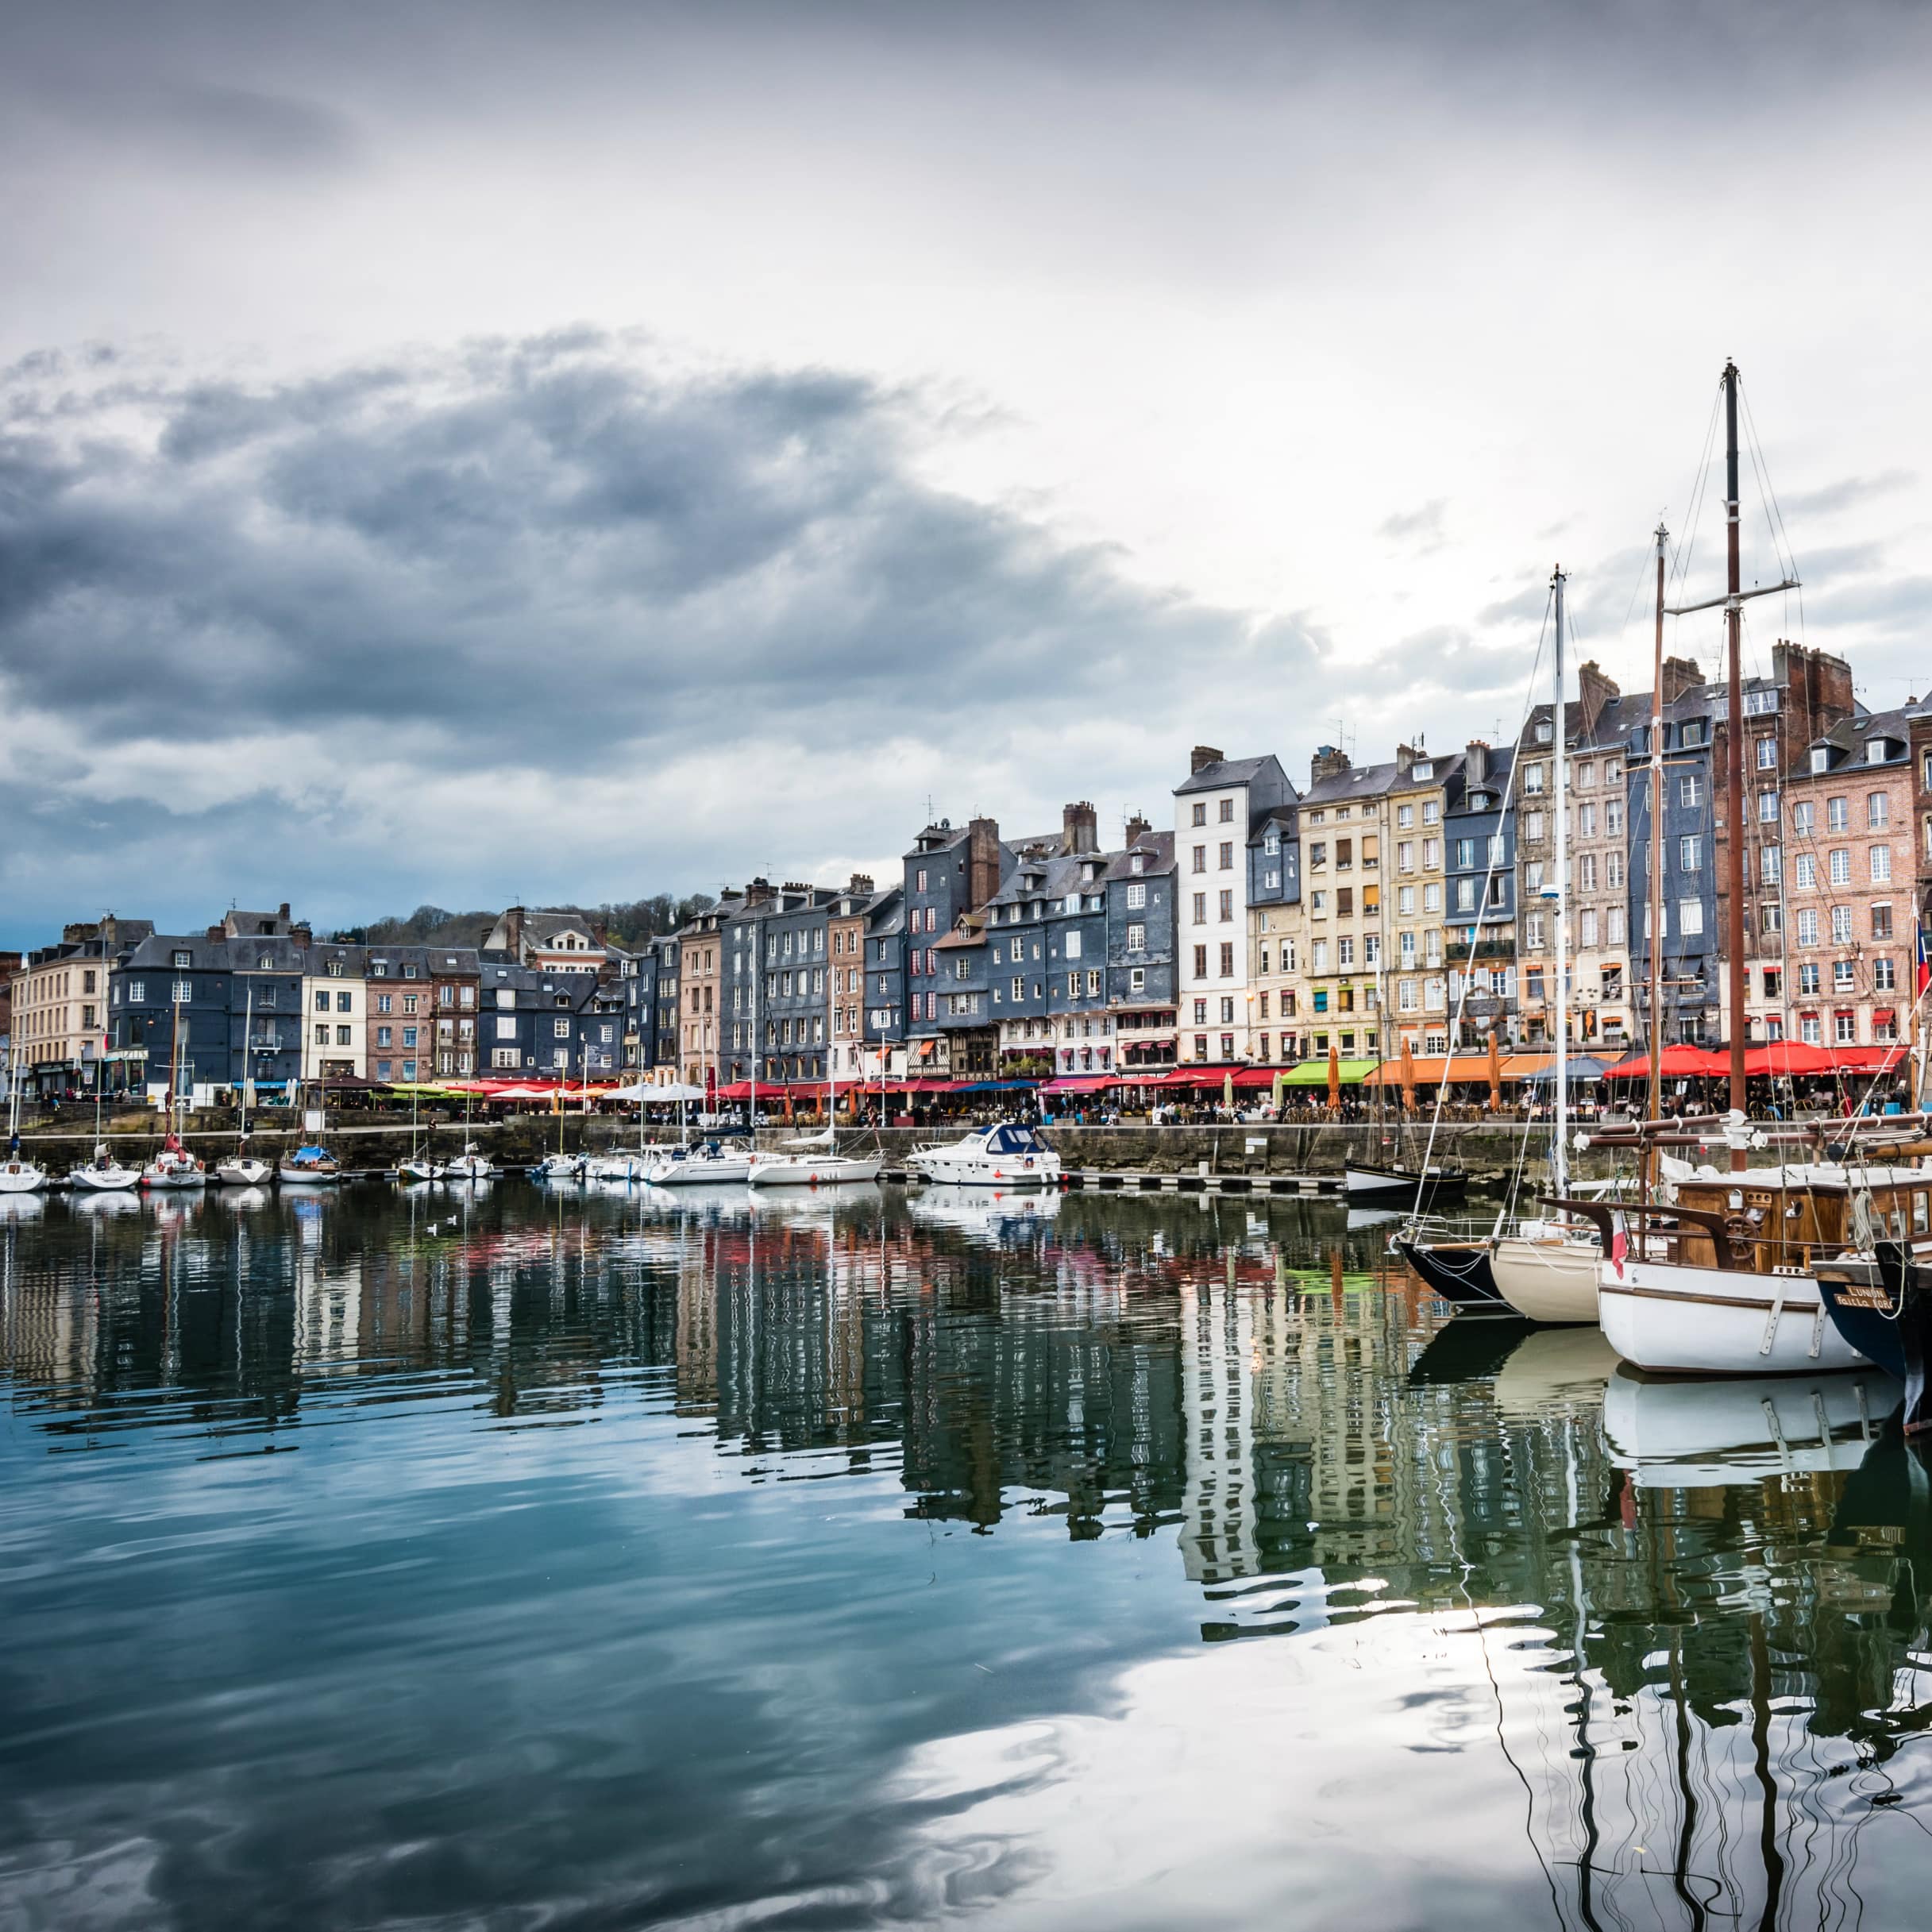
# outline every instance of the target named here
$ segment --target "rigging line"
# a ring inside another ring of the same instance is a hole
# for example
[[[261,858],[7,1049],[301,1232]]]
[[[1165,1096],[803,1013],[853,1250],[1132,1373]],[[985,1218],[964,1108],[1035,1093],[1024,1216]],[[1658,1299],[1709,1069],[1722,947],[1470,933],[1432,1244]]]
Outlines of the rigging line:
[[[1433,1147],[1449,1088],[1455,1051],[1460,1034],[1475,963],[1476,938],[1472,939],[1446,1045],[1444,1068],[1420,1170],[1412,1216],[1419,1220],[1426,1190]],[[1537,707],[1533,695],[1556,595],[1553,580],[1551,585],[1531,670],[1522,719],[1512,751],[1508,781],[1513,789],[1525,737]],[[1498,847],[1507,835],[1499,830],[1490,840],[1481,902],[1471,931],[1479,937],[1483,916],[1488,908],[1490,889],[1496,873]],[[1444,863],[1444,927],[1448,925],[1448,867]],[[1448,836],[1445,808],[1443,835],[1445,862],[1448,856]],[[1497,816],[1499,829],[1508,813],[1506,805],[1498,807]],[[1560,733],[1564,721],[1560,715],[1553,721],[1552,731]],[[1468,789],[1465,776],[1465,797]]]
[[[1778,531],[1783,533],[1787,556],[1791,562],[1790,575],[1795,579],[1801,575],[1796,567],[1795,549],[1790,541],[1784,515],[1770,480],[1768,459],[1763,459],[1760,480]],[[1753,445],[1761,451],[1761,446],[1741,376],[1737,384],[1743,405],[1747,431]],[[1804,622],[1802,582],[1798,591],[1801,635]]]
[[[1701,505],[1706,488],[1723,391],[1722,380],[1714,391],[1702,451],[1689,497],[1689,509],[1686,517],[1683,542],[1679,550],[1678,573],[1674,580],[1680,589],[1687,577],[1695,546]],[[1681,600],[1673,596],[1672,602]]]

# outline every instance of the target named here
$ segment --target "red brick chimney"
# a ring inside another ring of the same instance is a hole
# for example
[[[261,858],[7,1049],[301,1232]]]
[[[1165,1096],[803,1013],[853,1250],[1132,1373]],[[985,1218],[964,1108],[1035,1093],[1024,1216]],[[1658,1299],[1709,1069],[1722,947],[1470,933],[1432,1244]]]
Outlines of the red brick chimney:
[[[1063,854],[1087,854],[1097,850],[1097,818],[1095,806],[1087,800],[1067,804],[1063,808],[1063,827],[1061,850]]]
[[[1311,784],[1315,785],[1330,777],[1337,775],[1351,769],[1351,762],[1346,752],[1336,747],[1325,745],[1317,748],[1311,761]]]
[[[1620,686],[1604,673],[1593,659],[1582,664],[1579,673],[1580,743],[1594,743],[1598,723],[1608,705],[1621,696]]]
[[[1664,659],[1662,702],[1668,706],[1705,682],[1700,667],[1695,660],[1673,656]]]
[[[966,910],[978,910],[999,890],[1001,877],[1001,855],[997,820],[989,818],[974,818],[968,823]]]
[[[1127,821],[1124,833],[1125,843],[1131,846],[1147,836],[1151,829],[1150,822],[1139,812],[1135,812]]]
[[[1217,748],[1198,745],[1193,748],[1190,756],[1190,776],[1199,773],[1208,766],[1223,762],[1224,754]]]

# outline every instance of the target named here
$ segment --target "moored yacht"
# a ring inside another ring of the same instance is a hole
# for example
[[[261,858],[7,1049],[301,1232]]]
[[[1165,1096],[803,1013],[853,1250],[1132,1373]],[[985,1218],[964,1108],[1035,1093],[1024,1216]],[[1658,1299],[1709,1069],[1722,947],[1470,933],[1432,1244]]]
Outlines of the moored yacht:
[[[666,1156],[654,1162],[642,1177],[654,1186],[665,1187],[743,1183],[750,1178],[752,1156],[749,1150],[729,1147],[714,1140],[691,1147],[670,1150]]]
[[[178,1134],[170,1132],[161,1151],[141,1170],[141,1185],[149,1190],[177,1191],[205,1188],[208,1177],[202,1163],[187,1152]]]
[[[213,1178],[217,1185],[237,1186],[260,1186],[267,1185],[274,1178],[274,1170],[268,1163],[239,1151],[218,1163]]]
[[[323,1147],[312,1145],[300,1147],[281,1159],[276,1176],[283,1186],[309,1187],[332,1186],[338,1184],[342,1176],[340,1165],[335,1156]]]
[[[70,1169],[69,1185],[77,1191],[91,1194],[124,1192],[137,1189],[141,1178],[140,1170],[123,1166],[111,1153],[106,1141],[98,1141],[88,1163]]]
[[[27,1194],[37,1192],[48,1186],[49,1176],[37,1163],[26,1159],[16,1149],[10,1151],[4,1159],[0,1159],[0,1194]]]
[[[875,1147],[870,1153],[842,1154],[836,1148],[835,1129],[829,1125],[819,1133],[785,1141],[777,1151],[752,1153],[748,1180],[754,1188],[781,1186],[824,1186],[876,1182],[884,1163],[883,1153]]]
[[[1059,1185],[1062,1167],[1059,1156],[1038,1136],[1031,1126],[1020,1123],[1005,1122],[970,1132],[953,1142],[920,1146],[908,1157],[908,1169],[926,1181],[964,1186],[983,1186],[1018,1189]]]
[[[445,1177],[455,1182],[474,1182],[495,1178],[500,1171],[473,1141],[465,1141],[462,1152],[448,1164]]]

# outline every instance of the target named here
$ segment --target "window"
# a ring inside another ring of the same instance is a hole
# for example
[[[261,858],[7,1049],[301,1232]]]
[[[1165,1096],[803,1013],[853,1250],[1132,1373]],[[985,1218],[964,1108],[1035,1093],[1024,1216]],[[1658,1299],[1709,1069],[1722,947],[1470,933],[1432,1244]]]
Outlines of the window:
[[[496,1037],[499,1041],[512,1040],[517,1037],[517,1023],[513,1016],[499,1016],[496,1024]]]
[[[1679,839],[1679,870],[1684,873],[1695,873],[1702,870],[1702,835],[1686,835]]]
[[[1781,848],[1775,845],[1766,845],[1760,848],[1760,882],[1768,886],[1775,886],[1781,881]]]
[[[1193,949],[1193,976],[1197,981],[1208,976],[1208,948],[1204,945],[1197,945]]]
[[[1679,785],[1680,805],[1687,808],[1698,806],[1703,800],[1703,779],[1699,773],[1687,773],[1680,775]]]
[[[1622,906],[1613,906],[1607,911],[1606,943],[1613,946],[1622,946],[1625,941],[1625,912]],[[1606,975],[1610,969],[1606,968]]]
[[[915,891],[923,894],[928,890],[928,875],[927,869],[920,868],[916,872],[915,882]]]
[[[1579,914],[1579,946],[1592,948],[1598,943],[1598,916],[1596,908],[1586,908]]]
[[[1888,845],[1879,844],[1870,848],[1868,861],[1870,881],[1873,883],[1889,883],[1892,877],[1892,853]]]
[[[1814,775],[1827,772],[1830,768],[1830,750],[1828,746],[1818,745],[1811,748],[1809,760],[1809,769]]]
[[[1337,967],[1344,968],[1352,967],[1355,962],[1355,943],[1352,935],[1343,935],[1337,940]]]
[[[1870,909],[1871,936],[1875,940],[1892,939],[1894,935],[1892,906],[1888,901],[1873,904]]]
[[[1324,869],[1327,862],[1327,850],[1325,842],[1316,841],[1310,843],[1309,849],[1308,865],[1311,870]]]
[[[1475,864],[1476,842],[1472,839],[1460,839],[1455,842],[1454,851],[1455,854],[1454,863],[1457,869],[1464,870],[1473,868]]]
[[[1232,870],[1233,864],[1233,846],[1232,842],[1222,842],[1218,847],[1218,869],[1224,870]]]
[[[1397,823],[1399,829],[1411,829],[1414,823],[1414,807],[1412,803],[1398,805],[1397,811]]]
[[[1145,968],[1136,967],[1130,970],[1129,976],[1129,993],[1138,994],[1144,993],[1146,982]]]
[[[1623,801],[1614,798],[1604,801],[1604,828],[1607,835],[1621,835],[1623,831]]]
[[[1833,848],[1829,854],[1829,881],[1834,885],[1849,884],[1851,876],[1850,852],[1847,848]]]
[[[1888,993],[1896,990],[1896,962],[1888,955],[1879,955],[1872,960],[1872,987],[1875,991]]]
[[[1206,848],[1205,845],[1197,845],[1192,848],[1191,870],[1196,874],[1204,873],[1206,869]]]
[[[1311,943],[1311,973],[1317,974],[1325,974],[1328,969],[1328,942],[1325,939],[1317,939]]]
[[[1126,928],[1126,950],[1130,953],[1144,951],[1146,943],[1146,928],[1143,924],[1131,924]]]
[[[1476,881],[1472,877],[1462,877],[1456,881],[1456,909],[1460,912],[1468,912],[1475,910]]]
[[[1223,889],[1218,895],[1218,917],[1221,923],[1230,922],[1233,917],[1233,894],[1231,889]]]
[[[346,991],[337,993],[335,997],[335,1010],[339,1012],[348,1012],[353,1010],[353,995]]]
[[[1232,823],[1234,813],[1234,800],[1231,797],[1218,800],[1218,818],[1220,823]]]
[[[1856,1011],[1839,1011],[1834,1014],[1834,1043],[1845,1045],[1856,1043]]]
[[[1849,905],[1840,905],[1831,908],[1831,923],[1833,942],[1838,944],[1850,944],[1852,939],[1852,910]]]
[[[1801,997],[1816,997],[1820,991],[1821,969],[1817,962],[1806,962],[1800,964],[1798,970],[1799,991]]]
[[[1700,936],[1704,931],[1702,902],[1696,899],[1684,899],[1679,901],[1679,933],[1683,937]]]
[[[1234,1001],[1232,997],[1223,997],[1220,1002],[1219,1020],[1222,1024],[1232,1024],[1234,1018]]]
[[[1191,895],[1192,912],[1192,924],[1197,926],[1206,923],[1206,896],[1205,893],[1197,893]]]
[[[388,1014],[391,1010],[391,996],[384,992],[376,997],[376,1009],[379,1014]]]
[[[1527,949],[1533,951],[1541,950],[1545,946],[1545,922],[1543,914],[1535,913],[1526,916],[1524,923],[1525,945]]]
[[[1819,927],[1818,916],[1815,908],[1801,908],[1798,912],[1796,934],[1798,943],[1804,947],[1818,944]]]
[[[1829,798],[1826,802],[1826,825],[1829,831],[1842,831],[1847,829],[1849,820],[1848,800],[1841,795]]]
[[[336,1043],[339,1046],[346,1047],[353,1044],[353,1029],[348,1027],[338,1026],[336,1029]]]
[[[1398,842],[1397,848],[1397,866],[1399,871],[1406,873],[1413,870],[1413,856],[1414,848],[1413,841]]]
[[[1197,827],[1206,824],[1206,805],[1205,801],[1196,801],[1192,807],[1191,823]]]
[[[1855,990],[1855,963],[1850,958],[1838,958],[1833,962],[1834,989],[1836,993],[1842,994],[1849,993]]]
[[[1126,906],[1130,910],[1143,909],[1147,902],[1147,888],[1144,882],[1129,884],[1126,889]]]
[[[1578,805],[1578,834],[1580,838],[1592,838],[1596,835],[1597,823],[1596,808],[1594,802],[1586,801]]]
[[[1586,853],[1577,862],[1577,884],[1580,890],[1594,892],[1597,888],[1598,865],[1596,854]]]
[[[379,1027],[376,1030],[376,1043],[379,1048],[387,1048],[393,1044],[392,1031],[389,1027]]]
[[[130,1005],[141,1005],[145,1003],[145,982],[141,981],[133,981],[127,982],[126,991],[127,1003]]]
[[[1547,768],[1541,763],[1533,763],[1526,766],[1525,771],[1525,789],[1527,793],[1533,795],[1543,793],[1545,790]]]
[[[1816,864],[1814,856],[1808,853],[1799,853],[1795,858],[1795,884],[1799,889],[1811,889],[1816,885]]]
[[[316,1045],[326,1046],[330,1041],[330,1028],[327,1024],[317,1024],[314,1031]]]
[[[1234,948],[1232,943],[1223,943],[1219,948],[1219,976],[1224,978],[1232,978],[1235,973]]]
[[[1436,800],[1425,800],[1422,807],[1421,820],[1425,827],[1439,823],[1440,813],[1440,804]]]
[[[1779,794],[1775,791],[1765,790],[1757,793],[1757,818],[1762,823],[1776,823],[1779,816]]]
[[[179,1005],[191,1003],[192,996],[192,982],[186,980],[178,980],[173,982],[172,990],[172,1003]]]
[[[1775,769],[1776,766],[1776,740],[1770,737],[1760,737],[1755,741],[1757,768],[1760,770]]]

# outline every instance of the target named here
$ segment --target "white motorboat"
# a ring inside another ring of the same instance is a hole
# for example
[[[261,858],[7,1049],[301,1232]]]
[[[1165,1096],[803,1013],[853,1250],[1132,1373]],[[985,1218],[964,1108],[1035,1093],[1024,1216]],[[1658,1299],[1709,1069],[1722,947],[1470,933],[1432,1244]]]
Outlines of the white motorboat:
[[[1514,1312],[1534,1322],[1549,1325],[1598,1323],[1598,1273],[1602,1258],[1601,1241],[1595,1230],[1571,1224],[1529,1221],[1493,1243],[1490,1269],[1498,1294]]]
[[[152,1191],[180,1191],[206,1188],[208,1177],[202,1163],[187,1152],[177,1134],[170,1133],[162,1150],[141,1170],[141,1186]]]
[[[399,1165],[397,1174],[399,1181],[405,1183],[430,1183],[446,1178],[446,1170],[443,1166],[422,1155],[414,1155]]]
[[[1060,1157],[1025,1124],[1004,1122],[970,1132],[953,1143],[922,1145],[908,1156],[908,1168],[926,1181],[956,1185],[994,1186],[1011,1190],[1059,1186],[1061,1177]]]
[[[548,1156],[534,1165],[530,1170],[530,1178],[543,1182],[571,1185],[587,1178],[588,1161],[584,1155],[559,1152]]]
[[[0,1162],[0,1194],[23,1194],[35,1193],[48,1186],[49,1177],[41,1167],[13,1151]]]
[[[123,1166],[110,1152],[106,1141],[97,1142],[90,1162],[69,1170],[69,1185],[78,1192],[91,1194],[129,1192],[138,1187],[141,1177],[140,1170]]]
[[[218,1163],[213,1178],[217,1185],[241,1187],[260,1187],[269,1184],[275,1176],[272,1168],[266,1163],[239,1152]]]
[[[283,1187],[310,1188],[337,1186],[342,1177],[339,1163],[326,1148],[314,1145],[301,1147],[282,1159],[277,1169],[277,1178]]]
[[[476,1182],[495,1178],[499,1171],[472,1141],[466,1141],[461,1153],[448,1164],[445,1178],[454,1182]]]
[[[1612,1459],[1643,1487],[1686,1488],[1757,1483],[1766,1477],[1846,1471],[1857,1467],[1899,1398],[1899,1386],[1876,1368],[1836,1372],[1715,1380],[1649,1380],[1621,1367],[1610,1379],[1603,1395],[1602,1425]]]
[[[748,1149],[728,1147],[719,1141],[708,1141],[691,1147],[675,1149],[650,1166],[642,1178],[652,1185],[662,1187],[742,1184],[750,1179],[753,1155]]]
[[[819,1133],[785,1141],[777,1150],[752,1154],[748,1182],[754,1187],[789,1186],[819,1187],[875,1182],[884,1163],[883,1151],[875,1149],[869,1154],[841,1154],[837,1151],[835,1129],[829,1126]]]

